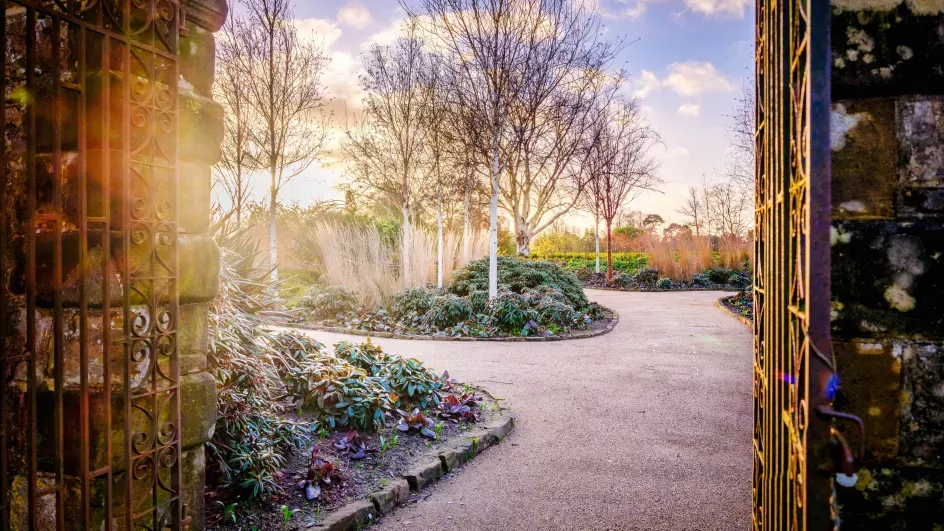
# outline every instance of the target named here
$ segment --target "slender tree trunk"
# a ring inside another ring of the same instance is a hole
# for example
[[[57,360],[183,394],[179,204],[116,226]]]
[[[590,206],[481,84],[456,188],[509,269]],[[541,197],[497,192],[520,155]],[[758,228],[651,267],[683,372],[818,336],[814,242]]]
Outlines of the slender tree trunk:
[[[499,159],[498,96],[496,92],[493,96],[493,120],[492,156],[491,181],[490,235],[489,276],[489,297],[493,299],[498,296],[498,263],[497,259],[498,245],[498,210],[499,188]]]
[[[608,284],[612,281],[612,260],[611,237],[612,232],[611,229],[611,220],[607,220],[606,224],[607,236],[607,269],[606,278]]]
[[[595,230],[594,234],[595,252],[595,273],[600,274],[600,248],[599,225],[599,214],[595,212]]]
[[[278,155],[276,151],[275,125],[274,120],[275,100],[274,85],[275,81],[274,64],[275,59],[274,44],[275,24],[269,24],[268,33],[268,68],[269,72],[268,83],[269,115],[268,119],[269,137],[269,154],[271,194],[270,205],[270,265],[273,269],[271,274],[273,282],[278,282],[277,247],[277,230],[276,226],[277,216],[277,196],[278,188],[277,175]]]
[[[437,206],[438,210],[437,217],[437,256],[438,260],[437,264],[437,280],[438,288],[442,289],[444,282],[444,266],[443,262],[444,254],[443,225],[443,220],[442,197],[441,190],[437,190]]]
[[[470,221],[470,205],[471,189],[467,185],[465,192],[464,202],[463,221],[462,250],[462,264],[465,265],[470,259]]]
[[[411,231],[409,205],[405,202],[402,206],[403,223],[402,234],[402,246],[401,269],[403,279],[404,287],[412,287],[410,255]]]
[[[279,278],[278,269],[278,257],[277,246],[278,242],[277,235],[277,199],[276,170],[275,163],[270,166],[271,191],[269,219],[269,237],[270,251],[269,255],[270,261],[270,267],[272,268],[271,277],[273,282],[278,282]]]

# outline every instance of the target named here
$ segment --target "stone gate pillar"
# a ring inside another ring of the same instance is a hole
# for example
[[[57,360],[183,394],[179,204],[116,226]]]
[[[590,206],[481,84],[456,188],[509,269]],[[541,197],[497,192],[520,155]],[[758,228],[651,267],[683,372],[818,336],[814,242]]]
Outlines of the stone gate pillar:
[[[222,27],[227,15],[227,0],[186,0],[187,34],[181,38],[179,64],[180,74],[179,96],[180,102],[179,201],[180,227],[191,244],[189,252],[181,248],[180,259],[181,280],[179,337],[181,361],[181,375],[192,383],[182,402],[184,503],[188,504],[193,519],[190,531],[204,530],[205,454],[204,444],[212,435],[217,411],[215,379],[207,371],[208,310],[210,301],[217,295],[219,278],[219,251],[207,233],[211,215],[211,167],[219,161],[223,132],[223,108],[212,99],[215,68],[215,33]]]
[[[831,128],[832,166],[832,338],[841,386],[836,402],[837,409],[861,416],[866,426],[865,461],[854,488],[837,487],[838,514],[844,529],[929,529],[944,525],[944,274],[944,36],[944,14],[941,2],[918,0],[832,0],[832,107]],[[852,448],[860,444],[857,435],[846,430]]]
[[[212,99],[215,54],[214,35],[227,17],[227,0],[118,0],[70,1],[12,0],[5,2],[3,66],[4,130],[0,191],[0,511],[0,530],[104,529],[109,517],[114,529],[204,529],[205,442],[211,438],[217,412],[215,379],[207,372],[208,306],[218,293],[220,252],[209,234],[211,167],[220,157],[224,112]]]

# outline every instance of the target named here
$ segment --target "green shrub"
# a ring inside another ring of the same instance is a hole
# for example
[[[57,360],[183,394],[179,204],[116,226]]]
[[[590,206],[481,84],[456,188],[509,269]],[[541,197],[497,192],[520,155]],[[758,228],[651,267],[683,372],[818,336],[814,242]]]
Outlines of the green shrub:
[[[704,272],[710,281],[715,284],[722,285],[726,284],[729,278],[738,272],[731,269],[721,267],[708,269]]]
[[[406,288],[394,294],[388,307],[390,315],[398,319],[406,317],[412,313],[418,315],[424,315],[432,306],[434,297],[438,295],[438,290],[425,287],[418,287],[416,288]]]
[[[515,332],[519,331],[532,321],[537,321],[540,317],[537,311],[531,308],[527,297],[516,292],[503,292],[491,301],[489,311],[489,324],[505,332]]]
[[[473,291],[467,297],[470,305],[470,309],[474,315],[484,314],[488,312],[490,301],[488,291]]]
[[[429,309],[422,317],[423,324],[439,328],[451,327],[472,318],[474,314],[469,299],[465,297],[460,297],[453,294],[447,294],[443,295],[435,296]]]
[[[638,284],[639,284],[651,287],[659,280],[659,271],[654,268],[644,268],[634,275],[633,280]]]
[[[282,393],[281,371],[292,364],[294,352],[282,353],[268,346],[273,335],[260,325],[253,312],[275,308],[279,301],[273,295],[279,286],[271,280],[269,268],[264,266],[263,254],[246,230],[232,230],[225,216],[210,228],[221,252],[219,294],[209,306],[209,371],[217,382],[217,418],[211,439],[207,444],[207,482],[210,487],[226,491],[240,497],[268,497],[278,494],[280,489],[273,476],[285,465],[285,454],[294,448],[301,448],[309,441],[309,426],[283,417],[285,406],[278,398]]]
[[[538,313],[539,317],[539,322],[546,327],[552,324],[562,328],[568,328],[573,327],[576,322],[583,317],[582,313],[576,310],[571,306],[565,303],[550,297],[544,297],[536,301],[534,308]]]
[[[357,310],[357,298],[353,292],[341,286],[323,285],[314,285],[300,303],[301,307],[306,309],[314,319],[329,319],[344,315]]]
[[[661,278],[657,281],[656,286],[658,289],[668,290],[673,288],[674,284],[672,280],[668,278]]]
[[[547,261],[534,261],[521,259],[514,257],[498,257],[498,275],[499,291],[509,291],[520,294],[527,288],[536,288],[540,286],[548,286],[559,290],[573,307],[582,308],[588,304],[582,285],[574,274],[565,270],[558,265]],[[455,272],[453,276],[453,282],[447,290],[463,297],[475,291],[488,291],[488,278],[489,260],[485,258],[470,263],[465,267]]]
[[[635,280],[633,275],[623,274],[616,274],[608,286],[620,289],[631,289],[637,287]]]
[[[699,273],[692,276],[691,282],[692,286],[706,288],[712,286],[712,282],[711,282],[706,274],[702,273]]]
[[[728,279],[726,283],[737,289],[745,289],[749,286],[751,281],[749,277],[740,273],[734,273]]]
[[[337,357],[344,360],[374,377],[380,378],[380,383],[387,392],[397,396],[389,396],[395,407],[419,407],[423,409],[437,406],[441,398],[439,392],[442,387],[442,380],[422,364],[419,360],[386,354],[369,340],[360,344],[343,341],[335,345],[335,352]]]

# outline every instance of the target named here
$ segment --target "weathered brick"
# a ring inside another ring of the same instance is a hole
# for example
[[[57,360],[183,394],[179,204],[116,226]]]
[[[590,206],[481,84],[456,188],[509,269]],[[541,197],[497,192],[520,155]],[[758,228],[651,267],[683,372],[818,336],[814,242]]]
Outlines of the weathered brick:
[[[460,453],[455,450],[450,450],[442,453],[438,456],[441,462],[444,473],[449,473],[458,469],[461,464]]]
[[[902,162],[900,179],[903,185],[919,188],[944,186],[944,100],[937,98],[921,97],[900,100],[898,104],[899,126],[898,134],[901,152],[900,157]]]
[[[417,465],[414,469],[402,475],[408,483],[412,491],[417,492],[429,485],[438,481],[442,476],[443,472],[441,463],[439,459],[435,458]]]
[[[874,99],[870,100],[837,102],[833,105],[832,172],[832,193],[833,215],[835,219],[852,219],[887,218],[893,216],[897,177],[897,146],[895,124],[895,105],[893,100]]]
[[[909,342],[896,345],[897,353],[901,357],[904,398],[901,433],[901,459],[913,465],[921,465],[944,469],[944,343],[913,343]]]
[[[326,517],[320,524],[312,529],[327,531],[350,531],[359,529],[372,523],[376,518],[376,508],[371,502],[363,501],[359,501],[345,505]]]
[[[867,341],[834,341],[833,346],[837,367],[841,379],[839,395],[835,405],[840,410],[858,415],[864,421],[866,429],[866,449],[868,458],[872,460],[887,461],[896,457],[898,452],[899,427],[901,416],[901,389],[900,362],[890,342]],[[838,423],[837,428],[842,429],[851,447],[856,448],[859,444],[859,437],[854,427],[843,423]]]
[[[944,18],[938,9],[911,9],[916,4],[930,5],[934,3],[901,1],[897,3],[879,2],[865,2],[858,0],[835,0],[832,4],[832,90],[834,98],[844,99],[915,94],[944,93],[944,71],[939,66],[944,63],[944,50],[939,45],[939,30]]]
[[[908,339],[917,334],[929,339],[944,337],[944,260],[944,225],[937,221],[922,220],[914,222],[853,221],[835,222],[832,229],[832,295],[834,312],[832,326],[834,335],[841,338],[880,337]]]
[[[371,499],[375,506],[379,514],[387,514],[393,511],[398,505],[408,502],[410,495],[410,490],[409,483],[403,479],[397,479],[392,481],[389,485],[380,491],[372,494]]]

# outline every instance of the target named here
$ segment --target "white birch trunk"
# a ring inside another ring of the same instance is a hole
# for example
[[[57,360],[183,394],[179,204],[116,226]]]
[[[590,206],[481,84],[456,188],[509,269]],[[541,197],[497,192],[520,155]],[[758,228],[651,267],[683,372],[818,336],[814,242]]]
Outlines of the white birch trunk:
[[[493,126],[491,184],[490,227],[489,256],[489,298],[494,299],[498,294],[498,264],[497,260],[498,244],[498,210],[499,188],[499,145],[497,118],[498,111],[497,106],[497,94],[493,108],[495,116],[495,122]]]
[[[463,218],[463,226],[461,263],[464,265],[470,261],[470,202],[471,190],[467,185],[465,192]]]
[[[271,186],[269,230],[269,243],[270,247],[269,254],[269,262],[272,269],[271,274],[271,278],[274,283],[278,283],[279,279],[277,264],[278,263],[277,236],[277,201],[276,172],[274,166],[270,168]]]
[[[402,207],[403,223],[401,267],[402,278],[404,287],[411,287],[412,283],[410,261],[410,252],[411,234],[409,206],[405,203]]]
[[[443,288],[444,280],[444,268],[443,261],[444,255],[443,222],[442,199],[441,190],[437,190],[437,207],[438,209],[437,218],[437,282],[439,290]]]

